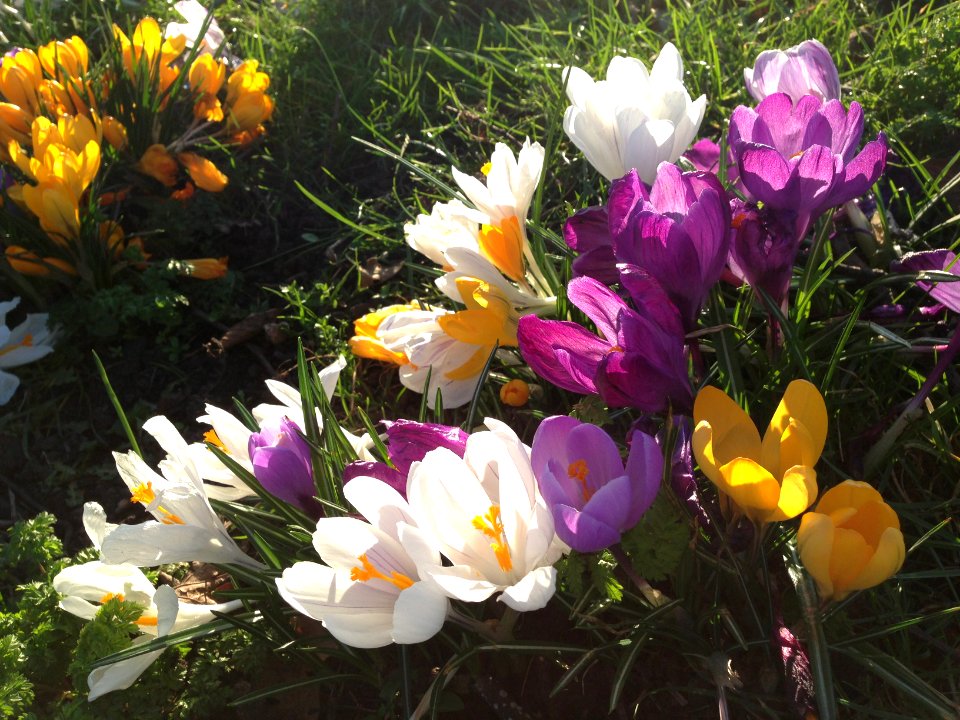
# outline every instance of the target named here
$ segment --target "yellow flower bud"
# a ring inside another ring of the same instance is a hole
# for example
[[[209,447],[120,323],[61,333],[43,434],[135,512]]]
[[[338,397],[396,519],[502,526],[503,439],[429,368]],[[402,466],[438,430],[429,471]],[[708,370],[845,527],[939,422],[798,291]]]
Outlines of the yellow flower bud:
[[[529,385],[521,379],[513,379],[501,386],[499,392],[500,400],[506,405],[513,407],[522,407],[528,402],[530,393]]]
[[[147,149],[136,166],[138,171],[155,179],[166,187],[172,187],[176,184],[179,167],[176,161],[162,144],[154,144]]]
[[[102,123],[103,133],[109,144],[117,150],[121,151],[125,149],[128,143],[128,138],[126,129],[120,121],[111,116],[105,116]]]
[[[803,516],[797,536],[799,556],[808,573],[813,577],[823,600],[841,600],[854,591],[876,586],[897,573],[905,560],[905,545],[897,514],[883,499],[878,491],[865,482],[847,480],[823,494],[816,508]]]
[[[221,258],[205,258],[181,260],[182,268],[179,274],[197,279],[206,280],[217,279],[222,277],[227,273],[228,267],[227,263],[228,259],[226,256]]]
[[[213,162],[194,153],[185,152],[177,154],[177,159],[185,168],[197,187],[208,192],[220,192],[227,186],[228,178],[216,166]]]

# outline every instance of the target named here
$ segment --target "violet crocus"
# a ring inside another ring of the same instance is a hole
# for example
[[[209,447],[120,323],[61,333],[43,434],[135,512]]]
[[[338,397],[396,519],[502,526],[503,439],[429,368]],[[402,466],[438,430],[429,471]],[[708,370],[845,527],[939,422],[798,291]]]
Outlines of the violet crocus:
[[[794,236],[793,214],[788,211],[771,211],[767,207],[761,208],[738,199],[731,200],[731,240],[728,259],[728,266],[732,274],[756,290],[761,290],[772,298],[779,308],[786,312],[789,287],[795,258],[799,247],[799,242]]]
[[[584,394],[598,394],[611,407],[634,407],[649,412],[659,412],[671,405],[677,412],[689,411],[692,402],[683,330],[679,314],[659,285],[641,268],[623,265],[621,275],[625,286],[638,303],[635,311],[619,296],[597,280],[587,277],[574,278],[568,285],[567,295],[571,302],[591,319],[600,333],[601,338],[575,322],[540,319],[532,314],[519,320],[518,338],[521,354],[534,371],[547,380],[564,389]]]
[[[421,461],[428,452],[441,447],[451,450],[461,459],[464,455],[469,434],[458,427],[433,423],[423,423],[400,419],[395,421],[383,421],[386,431],[386,447],[390,464],[378,462],[359,461],[348,464],[343,473],[343,482],[346,483],[359,476],[373,477],[387,483],[406,499],[406,485],[410,468],[413,463]]]
[[[607,208],[602,206],[592,206],[578,211],[565,222],[563,237],[568,246],[579,255],[572,263],[573,277],[585,276],[592,277],[608,285],[618,282],[619,274],[616,268],[616,260],[613,250],[612,238],[609,229]]]
[[[822,103],[817,97],[806,95],[794,103],[786,93],[775,93],[765,98],[755,109],[739,105],[731,117],[728,144],[739,172],[739,181],[750,199],[779,210],[796,212],[795,237],[802,238],[819,215],[829,208],[838,206],[867,192],[884,171],[887,153],[886,140],[882,133],[857,153],[863,130],[863,111],[858,103],[852,102],[848,112],[837,99]]]
[[[775,93],[787,93],[795,103],[805,95],[813,95],[823,102],[840,99],[841,91],[838,70],[827,48],[817,40],[811,39],[784,50],[768,50],[760,53],[753,68],[744,68],[744,78],[748,91],[758,102]]]
[[[687,332],[694,329],[701,306],[710,290],[720,277],[728,255],[730,218],[726,192],[714,174],[705,172],[683,172],[672,163],[660,163],[655,180],[649,192],[634,171],[612,183],[608,202],[609,222],[615,256],[619,263],[628,263],[644,269],[661,285],[678,309]]]
[[[893,266],[895,270],[905,272],[942,271],[957,277],[957,281],[936,282],[922,281],[917,281],[917,286],[929,294],[931,298],[952,311],[960,313],[960,263],[955,252],[945,249],[909,253]]]
[[[300,429],[295,423],[285,417],[277,421],[270,421],[261,426],[260,432],[251,434],[248,443],[248,450],[256,479],[269,492],[280,499],[305,511],[314,516],[319,516],[320,507],[314,497],[316,493],[313,477],[310,446],[302,436]]]
[[[544,420],[537,429],[532,445],[531,462],[540,492],[553,513],[556,535],[576,551],[596,552],[619,542],[622,533],[634,527],[653,502],[659,489],[664,463],[662,453],[654,438],[646,433],[634,431],[625,467],[616,443],[599,427],[565,416],[553,416]]]

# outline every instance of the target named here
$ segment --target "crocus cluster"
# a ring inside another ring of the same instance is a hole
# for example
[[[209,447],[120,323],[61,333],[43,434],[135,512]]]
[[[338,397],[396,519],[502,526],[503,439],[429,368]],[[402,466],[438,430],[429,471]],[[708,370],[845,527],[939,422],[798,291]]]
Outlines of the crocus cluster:
[[[482,171],[486,182],[453,168],[453,176],[472,208],[459,200],[436,204],[429,215],[421,214],[404,228],[408,245],[447,271],[435,283],[444,296],[466,308],[457,312],[416,303],[383,307],[357,320],[350,344],[355,355],[398,364],[402,384],[418,393],[425,393],[429,407],[434,408],[438,391],[445,407],[458,407],[471,401],[482,371],[497,348],[517,346],[517,322],[522,315],[550,310],[556,301],[531,249],[526,230],[527,212],[542,171],[544,149],[527,140],[517,155],[500,142]]]

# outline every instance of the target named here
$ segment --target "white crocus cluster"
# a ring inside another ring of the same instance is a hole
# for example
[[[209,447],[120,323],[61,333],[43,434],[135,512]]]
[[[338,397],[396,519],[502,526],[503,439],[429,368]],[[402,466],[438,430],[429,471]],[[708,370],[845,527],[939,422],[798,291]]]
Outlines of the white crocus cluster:
[[[599,172],[609,180],[618,179],[634,168],[645,183],[653,184],[659,163],[676,161],[695,138],[704,115],[706,102],[704,94],[692,101],[683,81],[683,64],[676,46],[667,42],[649,72],[640,60],[630,57],[615,56],[609,64],[605,79],[596,81],[579,67],[569,67],[563,70],[567,96],[572,104],[566,109],[563,124],[566,134]]]
[[[357,477],[345,485],[345,495],[363,518],[322,518],[313,537],[314,546],[324,563],[300,562],[287,569],[277,582],[281,595],[297,610],[321,622],[340,642],[357,647],[377,647],[392,643],[420,643],[438,633],[450,611],[449,599],[478,603],[500,592],[499,600],[518,612],[542,609],[555,591],[556,571],[553,565],[567,548],[555,535],[552,516],[539,492],[530,462],[530,451],[509,427],[498,421],[486,419],[487,430],[470,435],[463,458],[444,448],[435,449],[409,468],[406,500],[384,483],[371,477]]]

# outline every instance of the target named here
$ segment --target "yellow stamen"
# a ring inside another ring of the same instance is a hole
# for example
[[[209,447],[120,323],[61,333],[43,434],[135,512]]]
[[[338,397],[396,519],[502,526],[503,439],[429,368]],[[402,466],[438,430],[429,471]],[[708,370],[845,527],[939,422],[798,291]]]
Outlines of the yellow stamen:
[[[594,493],[587,485],[587,477],[590,471],[586,461],[582,459],[578,459],[568,466],[568,476],[580,484],[582,488],[583,497],[585,501],[589,501]]]
[[[512,560],[510,554],[510,549],[507,543],[498,505],[492,505],[486,515],[478,515],[471,521],[474,527],[493,540],[490,546],[494,553],[500,567],[504,571],[510,571],[512,567]]]
[[[152,488],[152,482],[148,481],[139,485],[133,489],[131,497],[131,502],[137,502],[147,506],[156,500],[156,495]],[[159,506],[155,509],[164,516],[159,520],[164,524],[177,524],[181,525],[185,524],[183,520],[163,507]]]
[[[488,176],[492,168],[492,162],[488,161],[483,165],[481,166],[480,171],[484,176]]]
[[[5,348],[0,349],[0,356],[8,353],[19,347],[32,347],[32,335],[27,334],[21,341],[15,344]]]
[[[392,584],[402,591],[412,586],[414,582],[410,577],[398,572],[392,571],[389,577],[375,567],[369,560],[366,554],[362,554],[358,559],[363,567],[354,566],[351,570],[351,581],[367,582],[372,579],[379,579]]]
[[[216,433],[215,429],[212,428],[204,433],[203,437],[206,442],[212,444],[227,453],[227,449]]]
[[[111,593],[107,593],[100,599],[100,603],[103,604],[115,598],[120,602],[124,602],[124,597],[123,593],[119,593],[115,594]]]

